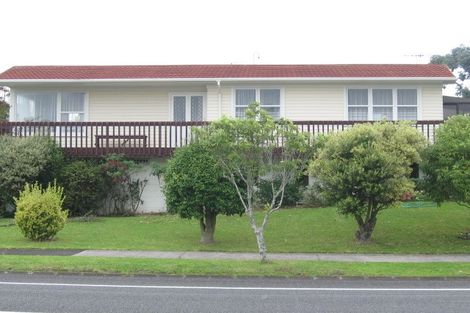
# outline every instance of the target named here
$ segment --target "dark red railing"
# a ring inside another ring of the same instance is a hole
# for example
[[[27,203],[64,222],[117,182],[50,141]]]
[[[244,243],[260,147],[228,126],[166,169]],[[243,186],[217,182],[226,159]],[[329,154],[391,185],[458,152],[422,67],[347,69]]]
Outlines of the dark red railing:
[[[188,144],[191,140],[192,129],[203,127],[210,122],[172,122],[150,121],[148,122],[0,122],[0,134],[22,137],[35,136],[50,136],[69,156],[86,157],[98,157],[113,153],[124,154],[130,157],[142,158],[171,156],[174,149]],[[366,122],[348,121],[294,121],[301,131],[316,135],[343,131],[355,124]],[[430,142],[434,141],[435,131],[443,121],[418,121],[413,124]]]

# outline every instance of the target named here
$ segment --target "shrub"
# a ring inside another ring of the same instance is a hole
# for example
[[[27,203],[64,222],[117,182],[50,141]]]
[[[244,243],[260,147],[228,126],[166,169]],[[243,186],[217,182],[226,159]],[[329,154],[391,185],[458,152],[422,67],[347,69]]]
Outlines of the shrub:
[[[68,210],[70,216],[82,216],[89,213],[93,213],[96,214],[97,210],[101,208],[107,195],[107,183],[99,165],[93,162],[79,160],[81,161],[74,161],[64,166],[58,178],[58,182],[64,189],[65,197],[64,204],[64,208]]]
[[[17,208],[15,215],[15,221],[18,226],[25,237],[31,240],[40,241],[51,240],[65,225],[67,218],[67,211],[62,210],[63,199],[63,188],[53,185],[49,185],[44,191],[38,183],[32,185],[26,184],[25,188],[15,200]]]
[[[377,216],[380,211],[390,207],[399,202],[404,194],[413,191],[414,185],[410,177],[412,169],[411,164],[420,162],[420,153],[425,145],[425,139],[417,130],[404,123],[391,123],[383,122],[381,123],[356,125],[347,131],[331,135],[320,149],[319,154],[310,167],[310,173],[317,181],[321,197],[337,206],[340,214],[353,215],[358,225],[357,240],[364,241],[369,241],[377,221]]]
[[[320,191],[318,186],[314,184],[314,185],[307,186],[304,190],[302,194],[302,201],[304,206],[309,207],[317,208],[320,207],[327,206],[330,204],[321,196]]]
[[[435,143],[427,148],[424,154],[424,161],[422,165],[422,169],[425,175],[423,187],[426,193],[436,202],[441,203],[446,200],[455,201],[470,206],[470,115],[462,116],[453,116],[446,121],[437,131]]]
[[[44,187],[55,178],[63,163],[63,156],[62,152],[50,138],[44,137],[38,137],[18,138],[7,136],[0,136],[0,174],[0,207],[4,209],[6,205],[13,203],[13,197],[18,196],[19,192],[23,189],[26,183],[32,183],[37,181]]]
[[[10,106],[4,101],[0,98],[0,121],[7,121],[9,116]]]
[[[284,192],[284,197],[282,202],[282,206],[292,206],[298,204],[302,200],[305,189],[303,182],[303,176],[298,179],[294,179],[293,181],[286,184]],[[262,205],[263,204],[270,202],[272,198],[272,190],[271,183],[265,181],[261,181],[259,189],[259,199]],[[276,180],[274,184],[278,185],[280,184],[280,180]]]
[[[168,162],[164,176],[165,181],[164,186],[164,191],[168,212],[172,214],[177,214],[183,218],[195,218],[199,220],[201,228],[201,243],[212,243],[216,224],[216,218],[218,214],[231,215],[237,214],[241,215],[244,211],[235,189],[227,179],[223,177],[222,170],[217,164],[213,154],[205,146],[195,143],[177,150],[172,158]]]
[[[142,179],[138,178],[133,178],[133,175],[142,167],[134,161],[126,159],[124,156],[115,154],[107,157],[105,163],[100,167],[105,176],[107,184],[109,188],[108,193],[108,214],[117,215],[122,215],[126,216],[135,214],[140,206],[143,202],[142,197],[143,192],[148,182],[147,178]]]

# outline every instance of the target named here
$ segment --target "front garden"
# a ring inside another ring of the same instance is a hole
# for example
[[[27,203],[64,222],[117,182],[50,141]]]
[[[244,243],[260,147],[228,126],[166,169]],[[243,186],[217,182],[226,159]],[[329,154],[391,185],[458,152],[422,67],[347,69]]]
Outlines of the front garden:
[[[266,233],[266,240],[270,252],[318,252],[373,253],[468,253],[470,249],[470,241],[459,239],[458,234],[470,227],[470,212],[468,208],[452,203],[445,203],[442,207],[414,208],[393,208],[382,212],[370,244],[360,244],[354,239],[355,223],[352,219],[338,215],[334,207],[309,209],[305,208],[279,210],[271,221]],[[53,241],[35,242],[24,238],[11,219],[2,219],[0,223],[0,248],[41,248],[64,249],[108,249],[186,251],[233,251],[256,252],[256,241],[244,216],[219,216],[218,229],[215,236],[216,242],[210,245],[199,243],[198,221],[183,219],[173,215],[146,215],[129,217],[101,217],[87,222],[71,219]]]
[[[85,160],[67,159],[51,140],[45,137],[29,138],[0,137],[0,212],[4,217],[0,222],[0,248],[81,249],[258,252],[262,262],[268,262],[268,252],[291,253],[358,253],[437,254],[469,253],[470,249],[470,180],[470,116],[453,117],[437,131],[435,145],[428,145],[423,136],[409,124],[384,122],[357,125],[348,130],[323,137],[309,137],[288,120],[274,120],[255,103],[247,111],[246,119],[223,118],[194,133],[195,140],[187,147],[179,148],[165,166],[155,163],[153,175],[157,176],[165,194],[168,213],[157,215],[137,215],[147,180],[133,175],[139,168],[138,163],[118,155],[107,156],[102,160]],[[331,262],[309,263],[281,262],[289,272],[293,265],[306,269],[292,275],[311,275],[328,272],[334,268]],[[210,262],[194,261],[186,264],[195,273],[211,272]],[[99,264],[107,263],[118,272],[127,272],[126,260],[109,260]],[[29,264],[17,262],[18,266],[41,266],[43,260],[28,256]],[[239,274],[250,274],[252,262],[241,262]],[[49,257],[57,270],[65,269],[62,258]],[[307,173],[313,178],[312,185],[300,188],[301,182]],[[160,259],[162,267],[159,273],[169,273],[175,269]],[[413,169],[418,163],[423,172],[420,178],[411,176]],[[358,273],[360,265],[350,268],[343,263],[344,273]],[[70,263],[84,269],[84,262],[69,256]],[[13,264],[14,257],[4,256],[5,264]],[[470,267],[464,264],[458,271],[466,274]],[[2,265],[0,270],[15,270],[14,266]],[[448,267],[447,275],[455,277],[456,271]],[[381,274],[385,266],[377,268],[373,275]],[[99,258],[90,258],[90,263],[97,264]],[[223,269],[213,274],[230,274]],[[261,270],[269,275],[275,266],[270,269]],[[136,264],[145,264],[144,260],[135,260]],[[90,271],[100,271],[101,264]],[[183,274],[187,269],[180,268],[178,273]],[[423,267],[424,276],[429,268]],[[135,271],[146,272],[144,268]]]

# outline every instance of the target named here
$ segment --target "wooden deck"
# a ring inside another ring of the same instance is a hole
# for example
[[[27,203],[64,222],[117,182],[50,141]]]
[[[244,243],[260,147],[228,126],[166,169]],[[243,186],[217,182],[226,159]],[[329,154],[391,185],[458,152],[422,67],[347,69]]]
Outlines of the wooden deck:
[[[191,141],[192,129],[206,126],[210,122],[172,122],[151,121],[147,122],[0,122],[0,134],[18,137],[39,136],[49,136],[62,148],[69,157],[100,157],[114,153],[123,154],[129,157],[146,159],[156,157],[166,157],[171,155],[176,148],[186,145]],[[294,121],[301,131],[310,133],[312,135],[343,131],[354,124],[366,122],[344,121]],[[430,142],[434,141],[435,131],[443,121],[418,121],[413,124]]]

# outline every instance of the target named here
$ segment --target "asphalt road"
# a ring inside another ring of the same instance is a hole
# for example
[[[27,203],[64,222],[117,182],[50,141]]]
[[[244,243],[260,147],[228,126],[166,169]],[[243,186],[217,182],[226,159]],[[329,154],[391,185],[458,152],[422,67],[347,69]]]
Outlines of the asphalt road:
[[[416,312],[437,313],[466,312],[470,311],[470,280],[391,280],[291,279],[251,278],[209,278],[93,276],[56,275],[34,274],[0,274],[0,311],[17,312],[203,312],[244,312],[320,312],[324,313],[331,312]]]

